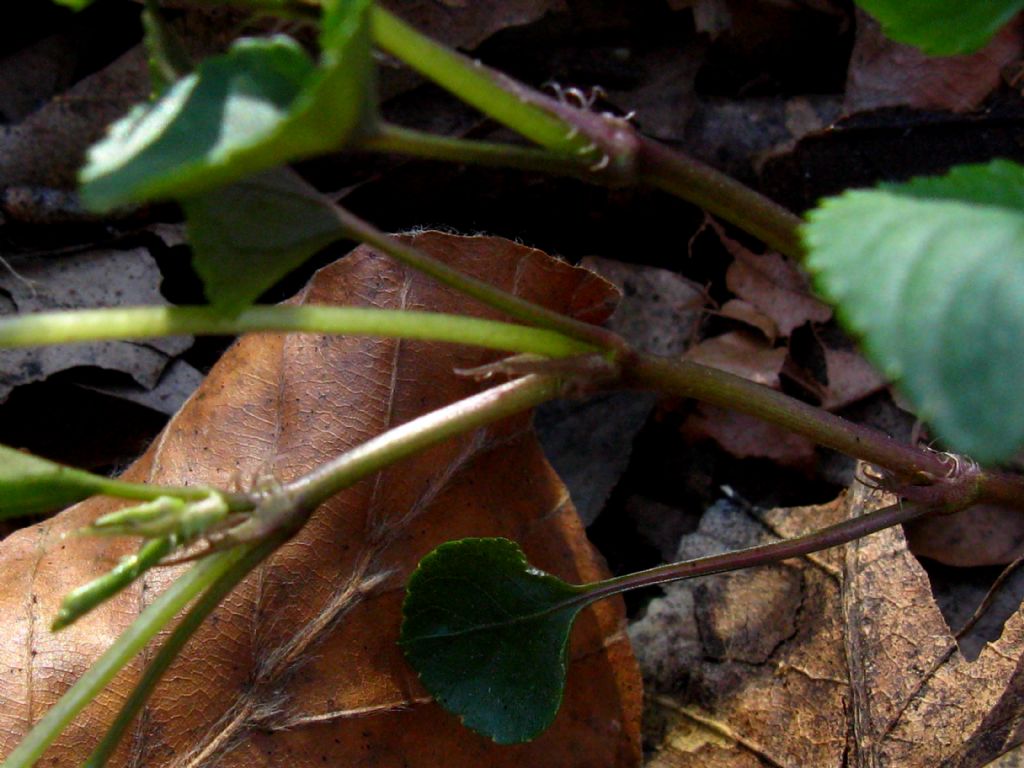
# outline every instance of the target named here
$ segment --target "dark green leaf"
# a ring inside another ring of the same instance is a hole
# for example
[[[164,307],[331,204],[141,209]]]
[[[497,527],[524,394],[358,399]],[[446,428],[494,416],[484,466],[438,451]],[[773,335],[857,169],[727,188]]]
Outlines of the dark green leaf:
[[[987,463],[1008,458],[1024,444],[1024,400],[1019,393],[1024,377],[1024,167],[1005,161],[957,168],[944,177],[916,179],[908,183],[849,192],[822,202],[809,216],[803,232],[810,267],[820,290],[838,305],[839,317],[855,332],[862,335],[866,352],[906,393],[939,436],[952,447]]]
[[[332,202],[288,169],[275,169],[218,190],[183,201],[195,268],[203,281],[207,297],[212,303],[230,312],[249,304],[278,280],[318,250],[341,236],[343,232]]]
[[[371,0],[335,0],[325,12],[321,42],[323,47],[320,65],[316,66],[295,41],[284,37],[238,40],[226,54],[206,60],[194,73],[178,81],[154,104],[138,107],[112,126],[107,137],[92,148],[81,175],[83,200],[93,209],[108,210],[126,204],[155,198],[192,196],[290,160],[336,150],[371,109],[372,65],[367,12]]]
[[[458,715],[467,726],[503,744],[523,742],[536,737],[552,723],[562,700],[566,673],[568,635],[574,620],[585,601],[585,590],[531,567],[519,547],[507,539],[465,539],[441,545],[423,559],[409,581],[400,643],[428,690],[446,709]]]
[[[59,509],[97,493],[97,482],[102,480],[82,471],[73,469],[8,447],[0,445],[0,518],[43,513]]]
[[[896,41],[916,46],[931,55],[950,55],[970,52],[982,48],[1002,26],[1024,7],[1024,0],[856,0],[857,4],[877,19],[881,24],[885,34]]]

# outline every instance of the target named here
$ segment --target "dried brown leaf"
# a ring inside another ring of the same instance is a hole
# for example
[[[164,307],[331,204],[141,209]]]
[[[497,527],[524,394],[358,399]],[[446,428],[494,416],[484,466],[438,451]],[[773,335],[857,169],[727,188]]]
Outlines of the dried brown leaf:
[[[1003,69],[1020,57],[1024,39],[1024,32],[1018,19],[1008,25],[983,49],[973,54],[947,57],[929,57],[913,47],[892,41],[883,34],[878,24],[862,10],[857,12],[857,32],[848,72],[844,109],[849,113],[891,106],[904,106],[961,112],[976,109],[1001,83]]]
[[[724,449],[737,458],[767,458],[784,465],[812,469],[816,457],[815,444],[805,438],[756,418],[731,410],[727,410],[701,403],[683,425],[683,432],[690,441],[706,437],[713,439]]]
[[[905,526],[908,546],[916,555],[930,558],[948,565],[966,567],[1007,564],[1024,555],[1024,515],[1020,510],[992,505],[977,505],[955,514],[910,523]]]
[[[750,303],[741,299],[732,299],[723,304],[719,312],[722,316],[741,322],[761,332],[769,344],[773,346],[779,334],[777,325],[773,320]]]
[[[812,294],[805,277],[786,258],[775,252],[755,253],[725,234],[720,225],[716,223],[715,228],[723,244],[734,259],[727,271],[726,280],[728,288],[739,297],[746,300],[774,320],[782,337],[788,337],[795,328],[807,322],[825,322],[832,317],[832,310]]]
[[[724,370],[763,385],[775,388],[779,387],[779,376],[787,357],[788,351],[784,348],[774,348],[767,345],[762,337],[741,331],[734,331],[708,339],[690,349],[685,357],[689,360]]]
[[[898,527],[801,560],[671,586],[630,631],[666,737],[650,765],[659,768],[764,766],[821,768],[898,766],[902,768],[965,768],[983,765],[1024,738],[1018,724],[1024,714],[1024,613],[1019,610],[1007,622],[1000,638],[984,647],[975,662],[962,656],[933,599],[927,576],[907,547]],[[857,485],[842,500],[822,506],[771,510],[758,520],[737,506],[717,506],[707,513],[698,532],[682,540],[679,556],[687,557],[762,543],[777,535],[794,536],[893,502],[891,498]]]
[[[162,276],[156,262],[144,247],[128,250],[95,249],[76,254],[47,257],[36,254],[12,257],[0,266],[0,288],[12,301],[9,309],[0,308],[0,316],[15,312],[24,313],[105,306],[144,305],[167,305],[160,291]],[[120,341],[54,346],[41,349],[0,349],[0,402],[4,401],[15,387],[42,380],[58,372],[78,367],[94,367],[128,374],[145,392],[156,387],[171,360],[192,346],[192,337],[172,337],[143,343]]]
[[[850,350],[834,349],[824,345],[824,354],[828,383],[824,390],[822,407],[831,410],[843,408],[864,398],[886,388],[887,383],[878,371],[860,353]]]
[[[467,730],[430,700],[397,648],[402,584],[416,562],[439,542],[464,536],[500,535],[519,540],[534,563],[574,582],[604,576],[603,563],[587,542],[563,487],[545,462],[524,415],[446,442],[361,482],[322,505],[299,534],[229,596],[178,658],[115,759],[118,766],[407,766],[638,765],[639,687],[619,603],[605,603],[584,615],[573,636],[567,697],[553,729],[532,744],[501,748]],[[153,446],[126,474],[135,481],[228,484],[269,470],[288,481],[383,430],[478,390],[481,385],[451,372],[491,362],[495,355],[472,348],[417,342],[308,335],[251,335],[234,345]],[[92,500],[11,536],[0,547],[5,583],[0,595],[0,617],[5,629],[0,655],[0,752],[5,752],[179,571],[160,570],[67,630],[53,636],[46,628],[65,592],[108,568],[130,549],[131,541],[60,537],[116,506],[107,500]],[[598,321],[608,314],[612,288],[597,277],[505,240],[426,233],[415,237],[415,245],[471,274],[583,319]],[[363,248],[318,273],[296,300],[301,303],[328,303],[495,314],[412,271]],[[144,653],[69,728],[45,756],[56,765],[80,765],[138,676]]]

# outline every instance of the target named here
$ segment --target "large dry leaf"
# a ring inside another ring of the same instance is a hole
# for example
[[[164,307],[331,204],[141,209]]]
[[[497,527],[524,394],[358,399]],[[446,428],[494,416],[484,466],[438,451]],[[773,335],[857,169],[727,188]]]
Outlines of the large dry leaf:
[[[999,639],[985,646],[974,662],[962,656],[931,595],[928,577],[908,550],[898,527],[806,559],[674,585],[631,630],[664,732],[663,743],[650,765],[659,768],[815,767],[966,768],[983,765],[1024,737],[1019,725],[1024,714],[1024,614],[1019,610],[1008,620]],[[698,532],[682,540],[680,556],[760,543],[773,538],[772,532],[792,536],[892,502],[858,485],[843,501],[818,507],[772,510],[759,523],[743,508],[725,505],[708,512]]]
[[[582,617],[573,637],[567,697],[553,728],[533,744],[501,748],[467,730],[430,700],[396,646],[403,582],[419,558],[442,541],[465,536],[500,535],[520,540],[534,563],[574,582],[603,576],[601,560],[587,543],[565,490],[548,466],[522,416],[447,442],[343,491],[318,509],[304,529],[229,596],[176,661],[117,757],[119,766],[409,766],[638,765],[639,686],[619,603],[602,604]],[[286,481],[393,425],[477,391],[480,385],[451,373],[493,360],[493,352],[435,344],[306,335],[245,337],[231,349],[128,477],[159,482],[229,484],[269,470]],[[59,635],[46,630],[63,593],[110,567],[131,543],[60,537],[115,506],[102,499],[71,508],[50,522],[19,531],[0,546],[4,588],[0,595],[0,702],[0,751],[6,752],[175,574],[164,569]],[[611,287],[597,277],[501,239],[426,234],[413,238],[416,245],[465,271],[585,320],[600,321],[610,311]],[[319,272],[297,300],[302,303],[335,303],[493,314],[429,280],[363,248]],[[140,672],[140,658],[81,715],[46,756],[55,765],[76,765],[93,746]]]

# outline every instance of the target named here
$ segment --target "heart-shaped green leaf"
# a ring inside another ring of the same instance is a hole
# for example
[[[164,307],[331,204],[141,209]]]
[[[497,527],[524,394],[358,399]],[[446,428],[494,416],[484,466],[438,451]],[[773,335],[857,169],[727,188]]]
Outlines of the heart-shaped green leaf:
[[[460,716],[465,725],[503,745],[532,740],[553,722],[562,700],[566,675],[568,638],[575,617],[586,602],[586,590],[531,567],[520,548],[512,541],[498,538],[462,540],[443,544],[424,558],[409,580],[400,642],[408,659],[429,691],[446,709]]]
[[[98,211],[154,198],[191,196],[291,160],[336,150],[372,109],[372,66],[368,13],[371,0],[333,0],[325,10],[320,38],[323,55],[316,66],[297,43],[285,36],[238,40],[226,54],[208,59],[192,74],[178,81],[153,104],[139,107],[111,127],[107,137],[92,148],[81,175],[83,201]]]
[[[987,463],[1009,458],[1024,444],[1024,401],[1019,392],[1024,377],[1024,167],[1002,160],[989,164],[957,167],[944,177],[915,179],[905,184],[886,184],[872,190],[851,191],[823,202],[809,214],[803,233],[809,264],[820,290],[838,305],[838,315],[852,331],[863,336],[864,349],[891,379],[898,381],[920,413],[950,446]]]
[[[215,305],[229,311],[235,311],[254,301],[268,288],[318,250],[344,234],[332,202],[288,169],[278,168],[227,186],[217,191],[184,200],[194,267],[202,279],[207,298]]]
[[[857,0],[855,2],[880,22],[886,35],[895,40],[916,46],[931,55],[950,55],[971,52],[984,46],[999,29],[1024,7],[1024,0]]]

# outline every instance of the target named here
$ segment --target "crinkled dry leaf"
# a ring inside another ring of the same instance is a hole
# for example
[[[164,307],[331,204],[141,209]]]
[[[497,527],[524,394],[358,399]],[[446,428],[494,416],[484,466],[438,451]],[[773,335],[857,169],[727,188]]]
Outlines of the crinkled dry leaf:
[[[605,575],[600,559],[587,543],[564,488],[548,466],[523,416],[446,442],[359,483],[323,504],[300,533],[230,595],[175,662],[115,760],[121,766],[471,766],[637,766],[639,686],[619,603],[604,603],[582,617],[573,637],[567,697],[553,729],[531,744],[502,749],[467,730],[430,700],[397,647],[403,582],[419,559],[442,541],[467,536],[504,536],[519,540],[534,564],[577,583]],[[270,471],[287,481],[391,426],[478,390],[481,385],[451,372],[492,361],[495,354],[461,346],[313,335],[252,335],[236,343],[127,478],[162,482],[231,484]],[[97,655],[179,571],[163,569],[56,636],[46,628],[65,592],[110,567],[132,542],[60,537],[114,507],[108,500],[93,500],[9,537],[0,548],[5,584],[0,596],[0,620],[5,628],[0,654],[0,751],[7,752]],[[471,274],[583,319],[600,322],[608,313],[613,290],[601,279],[506,240],[425,233],[414,238],[415,245]],[[452,311],[491,316],[492,312],[362,247],[318,273],[296,301]],[[78,719],[46,755],[56,765],[78,765],[95,743],[140,672],[141,659],[132,664]]]
[[[702,342],[689,350],[686,356],[688,360],[724,370],[763,385],[778,388],[780,382],[779,377],[788,354],[786,348],[773,348],[766,343],[763,337],[741,331],[735,331],[713,337]]]
[[[144,247],[128,250],[94,250],[49,258],[39,255],[11,257],[0,271],[0,289],[10,297],[12,304],[9,310],[0,307],[0,315],[16,312],[23,313],[106,306],[143,305],[167,305],[160,291],[162,276],[156,262]],[[42,380],[55,373],[77,367],[90,366],[128,374],[145,391],[156,387],[171,360],[192,346],[192,337],[174,337],[142,342],[115,341],[55,346],[38,349],[0,349],[0,402],[4,401],[15,387]]]
[[[719,311],[722,316],[741,322],[756,329],[762,333],[769,344],[773,345],[779,334],[777,325],[772,319],[748,302],[741,299],[732,299],[723,304]]]
[[[672,585],[631,631],[665,737],[650,765],[656,768],[764,766],[834,768],[842,766],[920,768],[981,766],[1021,740],[1020,720],[1024,714],[1024,613],[1018,610],[1007,622],[999,639],[983,648],[975,662],[963,658],[932,597],[927,575],[907,549],[901,529],[891,529],[840,548],[763,568]],[[842,500],[822,506],[771,510],[757,523],[746,509],[718,505],[707,513],[698,532],[682,540],[679,554],[685,557],[765,542],[775,533],[791,537],[876,508],[893,500],[858,485]]]
[[[857,12],[857,33],[848,71],[844,108],[849,113],[891,106],[907,106],[922,109],[945,110],[961,112],[976,109],[1001,84],[1003,68],[1020,58],[1024,37],[1019,20],[1009,24],[984,48],[974,54],[944,57],[927,56],[914,47],[895,42],[884,35],[876,21],[862,11]]]
[[[713,439],[724,449],[737,458],[766,458],[784,465],[800,468],[813,469],[816,453],[815,445],[812,441],[752,416],[702,403],[698,405],[695,411],[683,424],[682,431],[690,441],[706,437]]]
[[[887,384],[881,374],[857,351],[842,349],[833,349],[827,345],[823,346],[828,384],[824,389],[822,407],[828,410],[838,410],[886,388]]]
[[[952,515],[907,524],[906,529],[908,547],[917,555],[927,557],[948,565],[965,567],[1007,564],[1024,555],[1024,514],[1020,510],[994,505],[978,505]]]
[[[727,270],[726,279],[727,286],[734,294],[750,303],[774,320],[781,336],[788,337],[794,329],[807,322],[825,322],[832,317],[832,309],[813,295],[804,276],[784,257],[775,252],[755,253],[725,234],[720,225],[713,223],[723,244],[735,260]]]

